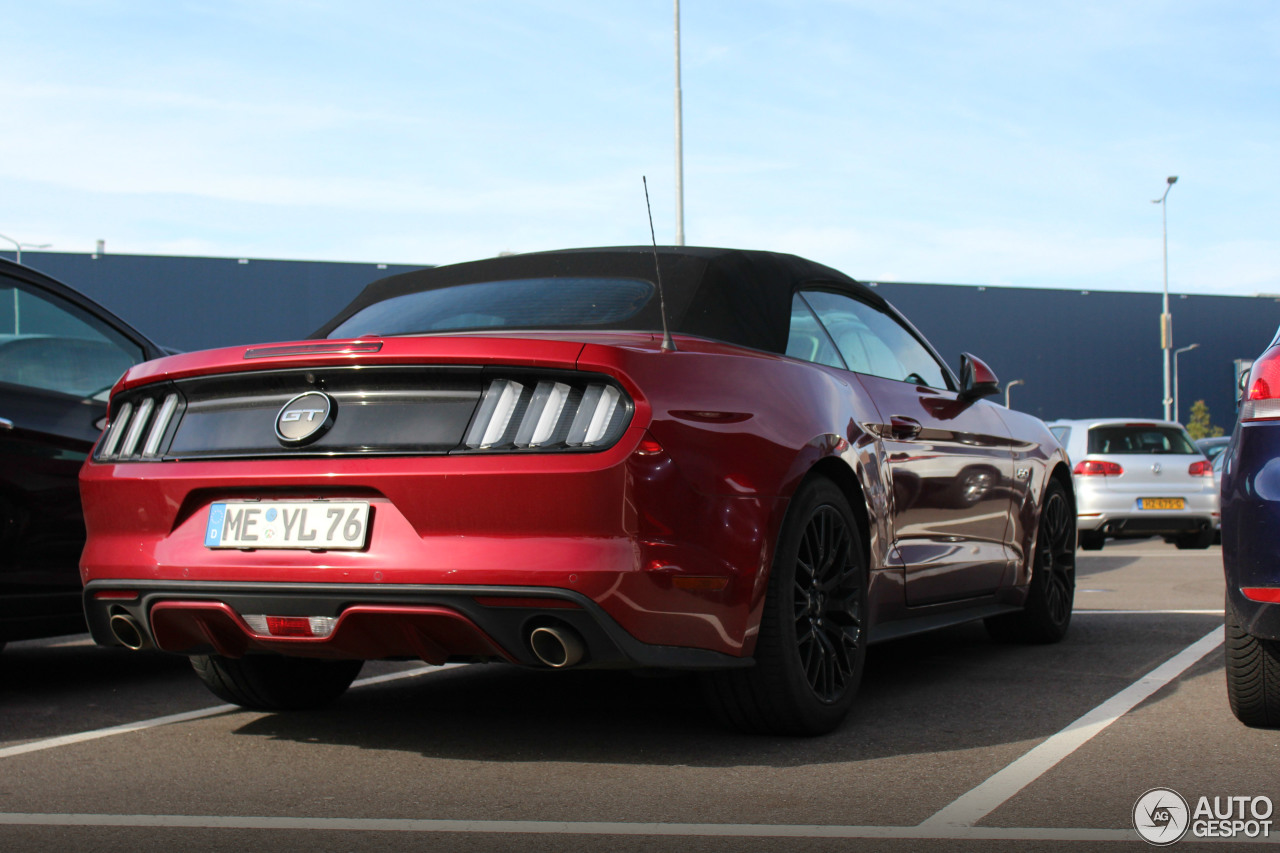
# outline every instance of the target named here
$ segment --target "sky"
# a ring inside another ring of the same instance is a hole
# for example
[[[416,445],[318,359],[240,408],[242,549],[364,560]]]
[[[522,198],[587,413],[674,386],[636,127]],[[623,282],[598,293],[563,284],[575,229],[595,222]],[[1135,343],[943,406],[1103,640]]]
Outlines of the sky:
[[[0,235],[54,251],[88,253],[102,238],[109,253],[438,264],[555,248],[649,243],[642,176],[648,176],[658,243],[676,241],[673,0],[248,0],[0,0]],[[683,0],[681,14],[685,238],[688,244],[792,251],[866,280],[1150,292],[1163,288],[1161,197],[1169,175],[1179,176],[1167,199],[1169,291],[1177,293],[1280,295],[1280,5],[1272,0],[1067,0],[894,0]]]

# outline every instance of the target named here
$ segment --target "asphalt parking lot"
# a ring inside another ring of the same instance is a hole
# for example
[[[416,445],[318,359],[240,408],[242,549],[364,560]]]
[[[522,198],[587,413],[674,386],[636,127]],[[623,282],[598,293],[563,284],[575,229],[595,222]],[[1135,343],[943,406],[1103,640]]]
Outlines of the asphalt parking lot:
[[[95,648],[83,637],[13,644],[0,655],[0,849],[11,850],[634,850],[1044,850],[1147,849],[1131,823],[1135,802],[1151,788],[1172,788],[1195,810],[1200,797],[1280,798],[1280,732],[1246,729],[1227,708],[1222,668],[1220,550],[1180,551],[1154,539],[1079,554],[1076,614],[1067,642],[1050,648],[998,645],[976,624],[872,648],[858,706],[837,733],[811,740],[748,737],[720,730],[707,718],[693,680],[585,672],[539,673],[492,665],[434,669],[412,664],[367,664],[360,683],[328,710],[289,715],[246,712],[217,704],[178,658]],[[1189,832],[1174,848],[1227,850],[1246,839],[1198,839]]]

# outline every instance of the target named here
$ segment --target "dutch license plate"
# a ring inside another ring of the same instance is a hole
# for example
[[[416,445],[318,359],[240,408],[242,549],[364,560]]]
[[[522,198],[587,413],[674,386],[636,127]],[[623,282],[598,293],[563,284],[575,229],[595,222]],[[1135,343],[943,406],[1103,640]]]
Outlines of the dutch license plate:
[[[1183,498],[1144,498],[1140,500],[1140,509],[1147,510],[1183,510],[1185,506],[1185,502]]]
[[[369,521],[369,503],[365,501],[229,501],[211,504],[204,543],[208,548],[337,550],[363,548],[367,540]]]

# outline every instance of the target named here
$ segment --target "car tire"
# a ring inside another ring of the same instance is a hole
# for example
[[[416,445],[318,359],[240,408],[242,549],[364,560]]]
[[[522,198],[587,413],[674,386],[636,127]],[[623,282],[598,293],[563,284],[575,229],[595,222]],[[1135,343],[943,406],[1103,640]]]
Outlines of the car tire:
[[[754,667],[708,673],[702,679],[707,702],[722,723],[748,733],[812,736],[831,732],[843,721],[853,703],[865,665],[868,600],[868,570],[859,529],[845,495],[829,480],[817,478],[805,482],[790,502],[775,552],[754,657]]]
[[[1097,531],[1081,531],[1079,534],[1079,548],[1082,550],[1094,551],[1103,549],[1105,542],[1105,534]]]
[[[1225,634],[1226,683],[1230,708],[1238,720],[1248,726],[1258,728],[1280,728],[1280,642],[1252,636],[1242,626],[1229,600],[1226,605]]]
[[[1051,480],[1046,490],[1039,518],[1031,579],[1025,604],[1021,611],[987,618],[984,622],[989,634],[997,641],[1041,644],[1056,643],[1064,638],[1068,630],[1072,614],[1075,584],[1075,511],[1064,487],[1057,480]]]
[[[1173,540],[1176,548],[1180,550],[1200,550],[1209,548],[1213,543],[1215,531],[1210,527],[1196,533],[1177,535]]]
[[[268,655],[252,655],[241,658],[229,658],[218,655],[192,656],[191,661],[194,670],[210,691],[223,700],[251,709],[268,711],[312,709],[326,705],[337,699],[353,682],[364,663],[360,660],[342,660],[336,661]]]

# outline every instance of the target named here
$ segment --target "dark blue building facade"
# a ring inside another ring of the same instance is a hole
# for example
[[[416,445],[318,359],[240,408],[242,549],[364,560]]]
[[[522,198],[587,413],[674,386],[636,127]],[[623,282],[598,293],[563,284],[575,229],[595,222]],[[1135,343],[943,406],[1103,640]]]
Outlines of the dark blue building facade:
[[[1163,378],[1159,334],[1160,294],[899,283],[878,283],[878,291],[905,313],[955,368],[963,350],[983,358],[1004,382],[1024,380],[1010,391],[1012,407],[1049,420],[1061,417],[1160,417]],[[23,262],[87,294],[161,344],[182,350],[304,338],[321,325],[373,280],[421,266],[244,259],[23,252]],[[1235,419],[1234,360],[1254,358],[1270,342],[1280,322],[1280,298],[1174,295],[1171,301],[1176,346],[1200,345],[1178,357],[1180,416],[1185,423],[1192,402],[1205,399],[1214,423],[1229,430]]]

